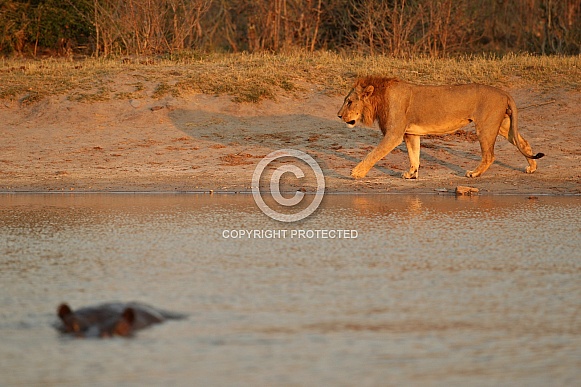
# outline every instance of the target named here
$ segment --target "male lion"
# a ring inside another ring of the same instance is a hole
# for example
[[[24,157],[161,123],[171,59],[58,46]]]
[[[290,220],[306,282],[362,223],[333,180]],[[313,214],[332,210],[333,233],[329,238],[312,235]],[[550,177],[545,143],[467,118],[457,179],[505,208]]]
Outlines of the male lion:
[[[447,134],[452,133],[474,121],[482,155],[482,161],[474,171],[467,171],[466,177],[478,177],[487,170],[494,160],[494,147],[497,135],[501,135],[518,148],[528,161],[527,173],[533,173],[537,167],[535,159],[543,157],[543,152],[533,155],[530,145],[518,132],[517,118],[518,114],[514,99],[507,93],[494,87],[477,84],[446,86],[420,86],[392,78],[374,77],[357,79],[353,88],[346,97],[338,115],[351,129],[360,121],[369,127],[377,120],[384,137],[378,146],[374,149],[352,170],[351,175],[356,178],[363,178],[373,166],[405,139],[411,166],[402,176],[407,179],[418,179],[420,148],[420,136],[432,134]]]

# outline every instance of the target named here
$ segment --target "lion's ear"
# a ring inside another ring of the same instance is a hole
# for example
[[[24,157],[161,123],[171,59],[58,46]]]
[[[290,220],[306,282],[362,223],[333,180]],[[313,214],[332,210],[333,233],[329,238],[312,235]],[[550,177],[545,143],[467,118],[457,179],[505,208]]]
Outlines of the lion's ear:
[[[362,98],[365,99],[369,98],[373,93],[374,92],[374,88],[372,85],[368,85],[364,90],[362,94]]]

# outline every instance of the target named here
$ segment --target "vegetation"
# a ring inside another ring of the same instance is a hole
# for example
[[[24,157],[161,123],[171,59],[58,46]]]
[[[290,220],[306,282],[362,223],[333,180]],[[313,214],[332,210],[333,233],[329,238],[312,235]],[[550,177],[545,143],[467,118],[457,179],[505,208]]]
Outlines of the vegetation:
[[[63,95],[73,101],[84,102],[147,97],[158,98],[195,93],[230,94],[238,101],[256,102],[265,99],[276,99],[280,93],[299,94],[312,85],[329,94],[342,94],[356,75],[383,74],[421,83],[477,82],[512,87],[520,86],[580,88],[581,4],[579,0],[226,0],[0,0],[0,99],[18,100],[23,104],[34,103],[49,95]]]
[[[81,61],[53,58],[32,61],[16,58],[0,59],[0,99],[19,101],[23,104],[36,102],[50,95],[64,96],[71,101],[86,102],[114,99],[161,98],[169,95],[176,96],[198,93],[232,95],[236,101],[255,102],[265,99],[275,99],[282,93],[299,96],[309,88],[315,87],[317,91],[331,95],[342,95],[353,82],[354,77],[361,75],[378,74],[397,77],[418,83],[433,84],[476,82],[506,87],[530,87],[540,91],[556,87],[581,91],[581,56],[538,56],[527,54],[518,55],[510,54],[501,57],[489,55],[436,58],[421,56],[405,59],[382,55],[349,55],[323,51],[309,52],[301,50],[287,53],[214,53],[202,54],[194,52],[155,58],[134,59],[120,58],[92,58]]]
[[[82,54],[93,56],[178,54],[186,49],[204,52],[287,52],[299,49],[310,52],[320,50],[400,57],[423,55],[441,57],[458,54],[524,52],[539,54],[578,55],[581,51],[581,2],[576,0],[250,0],[0,0],[0,54],[5,55],[28,56],[69,56]]]

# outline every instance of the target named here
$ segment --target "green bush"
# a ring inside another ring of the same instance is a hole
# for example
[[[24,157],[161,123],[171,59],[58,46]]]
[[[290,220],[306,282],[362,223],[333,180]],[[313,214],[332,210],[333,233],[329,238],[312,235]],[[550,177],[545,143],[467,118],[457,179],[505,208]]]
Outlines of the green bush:
[[[0,3],[0,29],[2,33],[0,39],[0,51],[4,54],[32,55],[34,56],[42,54],[55,55],[66,55],[79,46],[86,47],[93,33],[93,29],[90,20],[86,17],[88,9],[85,0],[78,1],[72,0],[68,1],[56,0],[7,0]]]

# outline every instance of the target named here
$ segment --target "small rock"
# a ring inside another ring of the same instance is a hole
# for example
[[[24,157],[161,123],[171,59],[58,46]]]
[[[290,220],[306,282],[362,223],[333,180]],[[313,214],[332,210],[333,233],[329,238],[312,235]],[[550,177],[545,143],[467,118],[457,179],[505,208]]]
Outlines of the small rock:
[[[137,108],[140,106],[141,106],[141,101],[137,100],[130,100],[130,103],[132,107]]]
[[[166,106],[160,105],[154,105],[156,106],[152,106],[151,109],[150,107],[151,111],[155,111],[163,109]]]
[[[437,192],[442,192],[444,193],[449,191],[445,188],[438,188],[434,190]]]
[[[471,195],[476,194],[480,191],[477,188],[465,186],[457,186],[455,190],[456,195]]]

